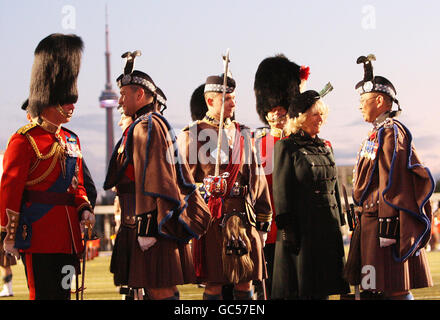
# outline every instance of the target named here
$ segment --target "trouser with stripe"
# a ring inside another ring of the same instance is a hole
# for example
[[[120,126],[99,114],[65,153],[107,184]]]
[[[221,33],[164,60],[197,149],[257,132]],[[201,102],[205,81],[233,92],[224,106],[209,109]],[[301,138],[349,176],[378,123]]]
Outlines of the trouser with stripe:
[[[52,253],[48,254],[36,253],[22,253],[21,255],[25,268],[30,300],[70,300],[71,284],[72,277],[79,266],[79,261],[76,255],[70,254]]]

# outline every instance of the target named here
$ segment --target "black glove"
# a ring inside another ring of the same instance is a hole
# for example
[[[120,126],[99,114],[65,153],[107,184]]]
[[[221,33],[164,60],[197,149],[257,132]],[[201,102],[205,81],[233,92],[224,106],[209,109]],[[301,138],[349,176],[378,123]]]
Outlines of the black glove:
[[[294,232],[294,227],[290,225],[286,225],[281,231],[282,240],[285,247],[294,254],[298,256],[300,249],[300,239],[298,233]]]

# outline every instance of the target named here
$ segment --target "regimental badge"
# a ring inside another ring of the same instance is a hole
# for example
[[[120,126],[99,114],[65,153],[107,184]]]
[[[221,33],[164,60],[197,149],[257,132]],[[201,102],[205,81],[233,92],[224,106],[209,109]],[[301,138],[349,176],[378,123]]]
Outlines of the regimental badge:
[[[372,81],[367,81],[369,82],[365,82],[362,87],[364,91],[364,92],[369,93],[367,92],[371,92],[374,87],[374,85]]]

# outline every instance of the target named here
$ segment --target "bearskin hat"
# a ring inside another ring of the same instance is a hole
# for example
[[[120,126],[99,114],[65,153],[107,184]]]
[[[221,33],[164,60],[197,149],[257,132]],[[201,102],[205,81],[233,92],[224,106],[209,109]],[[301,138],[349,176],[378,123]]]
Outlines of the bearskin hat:
[[[192,95],[191,94],[190,105],[191,117],[193,121],[199,120],[203,119],[208,109],[207,105],[205,100],[204,93],[205,84],[203,83],[195,89]]]
[[[256,98],[256,109],[262,122],[267,124],[266,115],[270,110],[277,106],[282,106],[287,110],[289,106],[289,99],[300,92],[299,87],[301,81],[301,77],[300,73],[301,67],[283,55],[281,54],[264,59],[259,65],[255,75],[254,86],[254,90]]]
[[[21,109],[25,111],[27,108],[29,104],[29,99],[27,99],[22,103],[21,108]]]
[[[57,33],[52,34],[41,40],[34,52],[34,61],[31,74],[28,111],[32,114],[36,115],[40,115],[43,109],[49,106],[53,106],[76,103],[78,98],[77,79],[79,73],[81,58],[83,47],[83,42],[81,38],[73,34],[67,35]]]

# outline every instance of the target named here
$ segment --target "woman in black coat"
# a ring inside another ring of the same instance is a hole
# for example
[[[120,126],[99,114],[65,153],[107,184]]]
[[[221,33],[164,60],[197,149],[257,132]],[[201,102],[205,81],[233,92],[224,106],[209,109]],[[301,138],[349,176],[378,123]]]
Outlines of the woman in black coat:
[[[343,242],[340,226],[344,224],[337,181],[337,171],[333,154],[330,144],[317,136],[329,110],[317,92],[310,90],[295,97],[289,108],[290,125],[291,134],[288,138],[278,141],[274,149],[273,191],[278,231],[275,253],[272,294],[272,299],[327,299],[329,295],[349,293],[349,285],[342,277],[345,260]]]

